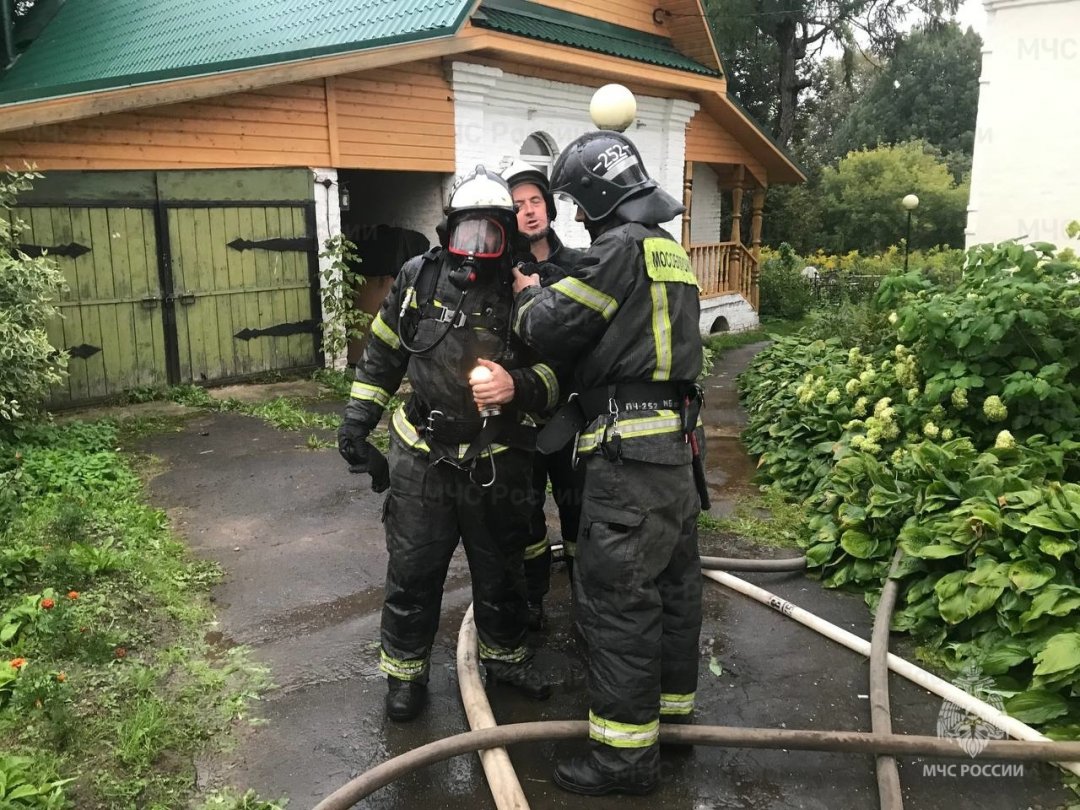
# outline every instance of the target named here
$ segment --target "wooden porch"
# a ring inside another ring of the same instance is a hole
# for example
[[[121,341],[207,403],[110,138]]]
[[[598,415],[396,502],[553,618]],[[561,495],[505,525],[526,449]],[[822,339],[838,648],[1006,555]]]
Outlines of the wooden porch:
[[[720,242],[694,243],[691,238],[691,213],[693,201],[694,162],[687,161],[684,174],[684,204],[686,208],[682,226],[682,242],[688,253],[699,284],[701,299],[738,293],[757,311],[759,304],[760,252],[765,186],[748,183],[751,176],[742,165],[726,167],[730,170],[721,181],[725,191],[729,193],[731,216],[729,240]],[[742,211],[745,190],[752,191],[751,203],[750,242],[749,246],[743,242]]]
[[[700,289],[700,297],[705,298],[734,293],[742,295],[756,310],[758,306],[758,261],[745,245],[735,242],[723,242],[710,244],[690,244],[687,249]]]

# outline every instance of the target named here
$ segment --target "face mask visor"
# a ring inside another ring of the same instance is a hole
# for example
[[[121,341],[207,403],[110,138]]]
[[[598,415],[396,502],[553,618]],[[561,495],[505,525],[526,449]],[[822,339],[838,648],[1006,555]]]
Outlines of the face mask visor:
[[[447,248],[451,254],[473,257],[477,259],[493,259],[501,257],[506,249],[507,239],[504,227],[497,220],[481,215],[476,215],[458,220],[451,231]]]

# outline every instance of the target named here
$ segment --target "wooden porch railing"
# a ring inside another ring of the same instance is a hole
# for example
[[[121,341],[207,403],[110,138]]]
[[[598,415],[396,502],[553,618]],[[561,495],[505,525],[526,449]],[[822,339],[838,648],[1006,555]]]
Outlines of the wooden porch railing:
[[[701,298],[728,293],[740,293],[756,310],[758,306],[758,263],[751,252],[745,245],[735,242],[691,244],[688,252],[694,271],[698,279]]]

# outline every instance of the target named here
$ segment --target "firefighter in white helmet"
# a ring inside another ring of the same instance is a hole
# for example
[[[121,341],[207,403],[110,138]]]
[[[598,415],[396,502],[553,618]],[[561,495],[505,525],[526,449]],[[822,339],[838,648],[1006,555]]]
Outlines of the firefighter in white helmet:
[[[383,513],[388,554],[381,632],[380,669],[388,676],[387,714],[393,721],[411,721],[423,708],[445,577],[459,539],[465,546],[470,567],[480,653],[491,680],[508,683],[535,699],[546,699],[551,689],[532,667],[530,650],[525,645],[527,612],[522,571],[531,515],[530,490],[536,430],[529,413],[550,409],[559,398],[556,374],[513,335],[509,322],[512,304],[511,271],[517,224],[509,189],[498,175],[478,166],[452,189],[438,246],[406,262],[373,322],[338,436],[339,450],[354,472],[370,473],[374,491],[389,490]],[[392,416],[388,460],[367,440],[407,372],[413,394]],[[477,366],[485,370],[486,382],[469,383]]]

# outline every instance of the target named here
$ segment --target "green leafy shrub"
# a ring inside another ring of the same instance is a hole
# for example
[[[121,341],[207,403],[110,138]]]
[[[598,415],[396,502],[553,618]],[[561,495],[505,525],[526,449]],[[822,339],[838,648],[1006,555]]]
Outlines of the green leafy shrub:
[[[906,233],[907,217],[900,202],[905,193],[914,192],[921,201],[912,218],[911,244],[924,248],[937,245],[960,246],[964,240],[964,228],[969,189],[967,177],[958,184],[947,164],[932,146],[923,141],[913,141],[850,152],[834,166],[822,169],[820,185],[823,226],[821,237],[829,250],[840,253],[855,248],[867,253],[883,251]]]
[[[18,192],[30,189],[31,181],[41,175],[7,171],[0,175],[0,430],[7,428],[16,420],[35,411],[44,400],[51,385],[61,382],[66,366],[66,354],[59,352],[49,343],[46,326],[57,314],[56,303],[64,287],[64,279],[54,262],[46,257],[31,258],[17,249],[18,237],[22,227],[12,211]]]
[[[958,669],[972,662],[996,680],[1010,710],[1027,722],[1054,723],[1047,733],[1075,737],[1080,708],[1071,697],[1080,691],[1080,581],[1080,266],[1056,256],[1053,246],[1005,244],[972,249],[959,284],[942,286],[920,273],[885,277],[873,308],[881,316],[864,345],[847,346],[840,338],[783,337],[760,354],[739,380],[750,421],[744,442],[759,459],[760,479],[813,511],[802,539],[810,566],[828,586],[864,589],[872,603],[898,544],[905,552],[899,576],[905,588],[893,626],[912,633],[945,663]]]
[[[802,263],[789,245],[783,243],[775,254],[767,256],[762,262],[759,282],[760,304],[759,313],[762,318],[773,317],[795,320],[804,316],[811,303],[811,291],[809,282],[801,275]]]
[[[340,234],[329,238],[324,244],[320,257],[329,260],[330,264],[322,273],[321,289],[323,310],[326,317],[323,327],[323,349],[328,358],[337,358],[344,353],[350,340],[357,339],[363,336],[372,317],[356,306],[360,289],[366,280],[358,270],[360,259],[356,252],[356,245]]]

